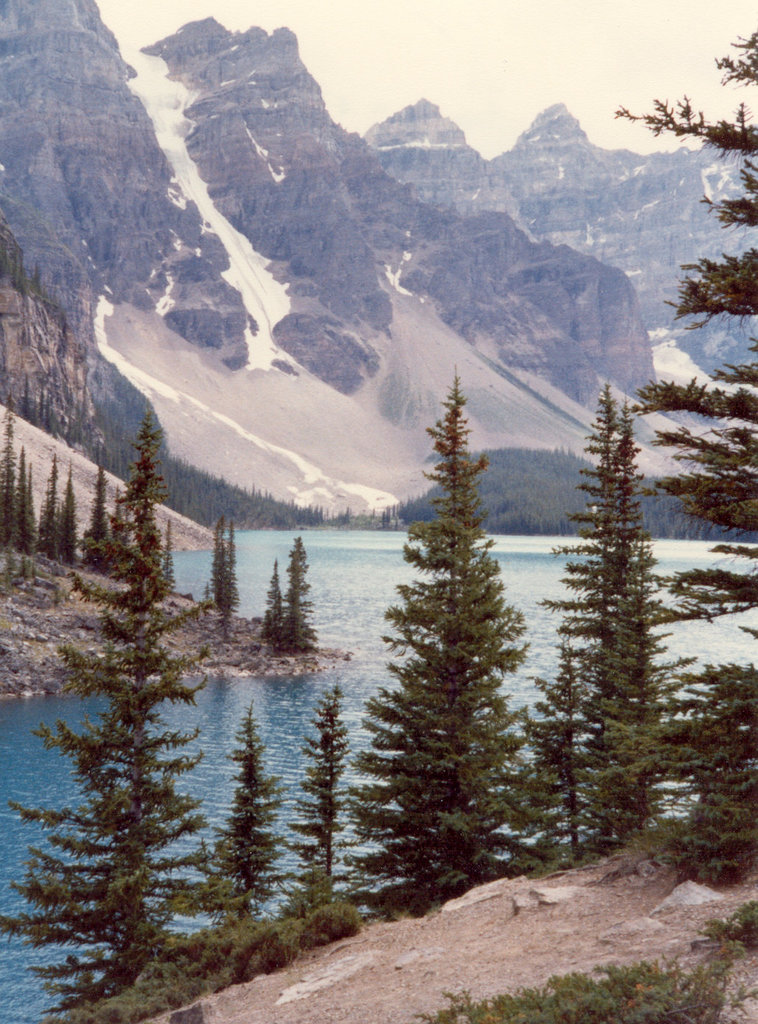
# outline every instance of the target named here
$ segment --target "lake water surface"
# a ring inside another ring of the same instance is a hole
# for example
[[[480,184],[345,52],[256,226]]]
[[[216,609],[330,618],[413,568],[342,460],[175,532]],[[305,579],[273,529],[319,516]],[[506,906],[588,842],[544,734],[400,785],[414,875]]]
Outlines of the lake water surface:
[[[402,557],[403,533],[317,531],[302,534],[308,557],[315,625],[321,645],[349,650],[353,658],[322,674],[285,678],[208,679],[195,708],[169,710],[167,720],[188,729],[199,727],[203,759],[186,785],[202,798],[210,826],[223,822],[231,796],[229,752],[244,711],[252,700],[269,771],[281,777],[287,793],[282,816],[285,824],[297,796],[302,767],[300,747],[321,693],[338,681],[344,693],[344,717],[354,751],[367,743],[361,725],[365,700],[390,681],[386,666],[384,610],[396,600],[395,586],[411,577]],[[48,697],[0,702],[0,913],[17,913],[24,905],[8,884],[22,877],[28,846],[36,836],[6,805],[9,798],[30,806],[58,807],[77,799],[67,762],[45,748],[31,730],[62,717],[73,726],[97,710],[95,703]],[[542,599],[562,597],[562,562],[551,550],[566,539],[535,537],[498,537],[493,550],[500,563],[509,601],[525,613],[529,651],[524,667],[504,684],[514,707],[529,704],[534,695],[533,676],[550,676],[556,665],[555,630],[559,620],[539,606]],[[287,559],[295,534],[291,532],[254,531],[237,533],[237,569],[241,615],[262,615],[275,557],[285,588]],[[14,941],[3,947],[0,957],[0,1002],[3,1024],[36,1024],[47,1001],[25,966],[51,954],[33,951]],[[705,662],[748,661],[754,657],[750,639],[733,620],[676,626],[668,642],[671,655],[699,655]],[[666,541],[655,544],[661,574],[714,562],[706,542]],[[174,556],[178,590],[201,596],[210,574],[210,552],[182,552]]]

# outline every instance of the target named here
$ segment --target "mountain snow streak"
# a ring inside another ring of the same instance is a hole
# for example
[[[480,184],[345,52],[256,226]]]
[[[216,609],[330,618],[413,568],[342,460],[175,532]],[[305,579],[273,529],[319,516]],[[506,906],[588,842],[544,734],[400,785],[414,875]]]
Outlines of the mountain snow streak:
[[[208,230],[215,232],[228,255],[231,266],[223,273],[224,279],[241,294],[246,310],[259,326],[257,336],[247,326],[248,369],[269,369],[275,359],[291,362],[291,358],[276,346],[273,337],[273,327],[290,312],[290,303],[285,286],[276,281],[266,268],[266,260],[253,249],[248,239],[234,228],[215,206],[207,188],[188,152],[185,141],[191,124],[183,112],[193,103],[194,96],[181,82],[170,80],[165,62],[160,58],[138,53],[129,56],[138,76],[128,83],[135,95],[140,99],[153,123],[158,141],[185,196],[195,202]]]

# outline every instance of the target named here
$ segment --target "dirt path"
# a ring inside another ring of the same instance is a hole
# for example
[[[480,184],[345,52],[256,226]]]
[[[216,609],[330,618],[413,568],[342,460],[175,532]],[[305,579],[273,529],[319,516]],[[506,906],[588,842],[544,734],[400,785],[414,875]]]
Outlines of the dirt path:
[[[287,969],[205,998],[191,1008],[158,1018],[164,1024],[410,1024],[416,1014],[433,1011],[445,1004],[444,993],[466,989],[476,998],[544,983],[550,976],[571,971],[591,972],[598,965],[670,958],[691,962],[705,954],[692,952],[691,944],[707,919],[727,916],[746,900],[758,898],[758,877],[741,886],[720,890],[720,898],[700,905],[655,910],[676,886],[673,873],[646,860],[630,871],[617,860],[537,881],[524,878],[500,881],[479,888],[425,918],[370,925],[355,937],[309,953]],[[742,960],[739,970],[742,982],[758,987],[758,955]],[[758,1003],[750,1003],[742,1020],[758,1023]]]

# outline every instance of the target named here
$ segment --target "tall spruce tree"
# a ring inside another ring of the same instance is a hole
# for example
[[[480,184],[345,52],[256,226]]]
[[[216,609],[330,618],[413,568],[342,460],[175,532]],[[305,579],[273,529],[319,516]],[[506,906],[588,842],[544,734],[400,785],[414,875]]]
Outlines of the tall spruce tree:
[[[403,556],[419,575],[414,582],[397,587],[402,603],[390,607],[385,616],[395,632],[385,639],[399,658],[388,666],[398,685],[381,689],[367,704],[366,726],[372,737],[372,748],[359,754],[355,764],[363,781],[352,790],[351,806],[357,842],[368,849],[354,858],[357,868],[373,886],[363,894],[370,904],[386,909],[398,907],[419,911],[508,871],[527,811],[517,792],[519,753],[523,739],[501,687],[504,675],[515,670],[525,657],[523,616],[505,601],[499,567],[483,529],[477,483],[487,459],[469,455],[464,399],[457,376],[444,404],[445,417],[429,430],[439,462],[427,476],[442,492],[434,501],[436,519],[410,526]]]
[[[276,649],[280,648],[283,644],[284,638],[284,613],[278,566],[278,560],[275,560],[273,571],[267,595],[267,601],[262,624],[262,638],[264,642]]]
[[[277,777],[265,774],[264,747],[260,740],[251,703],[246,712],[236,737],[237,744],[230,757],[238,767],[230,815],[222,828],[218,829],[210,870],[213,908],[217,916],[247,916],[259,913],[274,894],[283,877],[275,866],[283,848],[274,828],[281,801],[282,788]]]
[[[172,527],[171,520],[167,520],[162,558],[162,569],[167,586],[169,591],[173,591],[176,584],[172,548]]]
[[[224,613],[229,621],[239,606],[239,592],[237,578],[237,562],[235,532],[234,522],[230,521],[228,525],[224,561],[225,587]]]
[[[214,526],[214,540],[211,567],[210,592],[213,600],[217,607],[223,600],[224,578],[224,550],[226,523],[225,517],[221,515]]]
[[[76,505],[72,479],[72,469],[70,465],[63,499],[60,506],[59,515],[59,533],[58,556],[62,562],[68,565],[72,565],[76,559],[77,537],[77,526]]]
[[[20,553],[24,555],[33,555],[36,549],[36,525],[33,500],[32,479],[32,471],[31,466],[27,467],[25,448],[22,446],[19,458],[18,475],[16,493],[16,545]]]
[[[196,798],[177,791],[177,782],[199,759],[183,748],[196,735],[165,726],[161,709],[167,704],[192,705],[198,687],[181,680],[193,659],[169,656],[163,641],[187,616],[169,617],[162,606],[167,590],[160,564],[160,539],[154,513],[165,494],[157,463],[160,434],[148,413],[136,439],[137,457],[113,522],[111,575],[118,587],[94,585],[74,576],[76,591],[99,607],[103,646],[101,653],[86,653],[72,646],[61,648],[68,675],[65,691],[81,698],[95,697],[102,707],[95,719],[86,719],[79,733],[62,721],[38,731],[46,746],[69,758],[81,794],[78,804],[58,810],[15,807],[25,821],[37,823],[48,837],[48,848],[33,847],[24,880],[15,886],[31,907],[14,918],[0,918],[1,929],[24,937],[30,945],[62,947],[59,962],[34,969],[57,999],[56,1009],[63,1010],[113,995],[133,983],[167,940],[170,921],[180,909],[191,913],[198,886],[187,874],[204,863],[201,850],[192,851],[186,841],[204,825]]]
[[[214,532],[214,544],[211,573],[211,592],[213,600],[220,614],[224,636],[227,637],[232,616],[239,604],[239,596],[236,572],[236,549],[234,535],[234,524],[230,520],[228,527],[223,515],[217,522]]]
[[[546,859],[573,862],[580,858],[583,799],[581,784],[583,762],[582,749],[582,711],[586,701],[569,638],[563,635],[560,646],[559,670],[554,681],[538,678],[533,681],[544,697],[536,702],[527,720],[527,734],[532,755],[529,772],[533,780],[533,803],[539,810],[536,823],[540,846]]]
[[[40,514],[40,519],[38,533],[38,550],[50,559],[57,559],[59,551],[60,540],[57,485],[58,477],[57,454],[54,453],[43,505]]]
[[[579,526],[579,543],[556,548],[556,553],[567,557],[564,582],[571,596],[545,603],[548,608],[564,613],[559,633],[572,647],[572,667],[580,707],[571,706],[573,746],[571,755],[576,773],[578,805],[581,809],[583,847],[595,853],[608,852],[641,831],[659,807],[665,767],[655,748],[660,744],[672,667],[659,662],[663,644],[654,631],[662,615],[650,538],[644,528],[639,500],[642,477],[637,471],[632,412],[625,406],[620,410],[607,384],[601,393],[596,420],[586,450],[596,461],[592,469],[584,469],[581,488],[587,495],[586,510],[571,517]],[[561,734],[569,723],[556,707],[555,730]],[[541,727],[542,744],[546,743],[550,718]]]
[[[106,503],[107,493],[107,484],[105,472],[103,465],[98,465],[98,470],[95,488],[95,493],[91,509],[89,526],[85,531],[82,539],[83,561],[89,567],[99,572],[104,572],[108,564],[108,545],[110,538],[110,526]]]
[[[725,539],[712,550],[724,556],[714,567],[678,573],[673,584],[679,618],[704,620],[758,607],[758,546],[740,541],[744,535],[758,530],[758,362],[754,359],[715,370],[711,382],[682,385],[667,381],[651,384],[640,391],[641,411],[686,414],[685,423],[657,432],[657,443],[671,450],[681,469],[661,482],[661,490],[680,499],[689,516],[725,530]],[[707,665],[700,673],[689,673],[685,692],[675,701],[670,750],[675,772],[690,791],[691,803],[683,839],[678,845],[679,866],[685,873],[702,878],[735,879],[751,869],[758,857],[758,681],[754,664]],[[618,116],[644,121],[656,136],[664,132],[701,141],[706,148],[740,159],[741,195],[720,201],[707,200],[724,227],[740,227],[749,235],[758,225],[758,127],[745,103],[738,105],[734,121],[710,121],[687,100],[674,104],[656,101],[654,113],[638,118],[621,108]],[[691,318],[688,327],[694,329],[717,317],[737,317],[741,322],[758,315],[758,250],[751,245],[741,255],[702,259],[683,268],[688,274],[680,284],[677,317]],[[724,83],[755,89],[758,84],[758,31],[735,45],[736,53],[716,62],[724,74]],[[758,630],[743,627],[749,635],[758,639]],[[752,339],[751,352],[758,353],[758,341]]]
[[[290,827],[304,838],[293,845],[305,870],[316,867],[331,884],[336,858],[337,837],[344,827],[342,819],[344,798],[340,790],[340,780],[343,774],[349,746],[347,729],[341,719],[342,690],[337,683],[323,695],[317,706],[312,722],[316,735],[306,737],[303,752],[308,761],[301,786],[304,796],[296,801],[297,817]]]
[[[290,652],[303,652],[315,649],[317,637],[311,621],[312,613],[312,603],[308,597],[310,585],[307,580],[308,562],[302,538],[298,536],[294,541],[290,554],[287,568],[288,584],[284,598],[283,617],[283,640],[281,646]]]

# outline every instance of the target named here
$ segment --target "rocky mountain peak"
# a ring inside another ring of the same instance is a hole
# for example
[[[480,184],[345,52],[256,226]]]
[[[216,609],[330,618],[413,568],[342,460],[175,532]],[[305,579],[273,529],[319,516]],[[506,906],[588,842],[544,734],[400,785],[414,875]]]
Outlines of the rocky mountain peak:
[[[368,130],[365,137],[368,144],[377,149],[385,149],[397,147],[420,147],[424,148],[439,147],[454,148],[467,146],[464,133],[452,120],[443,117],[438,106],[423,98],[416,103],[408,106]]]
[[[560,103],[551,106],[544,110],[536,117],[531,125],[518,139],[514,148],[532,145],[536,143],[549,144],[591,145],[587,136],[577,119],[572,115],[564,104]]]
[[[217,51],[219,47],[225,45],[230,35],[227,29],[212,17],[188,23],[178,30],[176,34],[153,45],[145,48],[145,52],[153,55],[162,57],[169,52],[181,52],[186,58],[206,56]]]
[[[231,32],[211,18],[189,24],[175,34],[145,48],[144,53],[162,58],[174,74],[191,83],[193,90],[200,92],[200,102],[207,107],[223,97],[224,114],[228,116],[230,97],[242,108],[258,114],[256,129],[276,148],[275,140],[284,136],[283,125],[277,123],[276,130],[269,130],[268,123],[282,119],[287,112],[291,120],[286,128],[309,132],[324,143],[335,127],[325,108],[320,88],[302,63],[296,36],[288,28],[278,28],[270,34],[256,26],[244,32]],[[202,119],[202,110],[193,110],[193,120]]]

